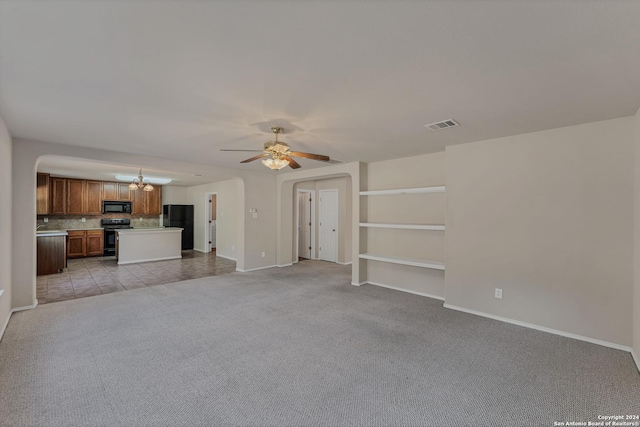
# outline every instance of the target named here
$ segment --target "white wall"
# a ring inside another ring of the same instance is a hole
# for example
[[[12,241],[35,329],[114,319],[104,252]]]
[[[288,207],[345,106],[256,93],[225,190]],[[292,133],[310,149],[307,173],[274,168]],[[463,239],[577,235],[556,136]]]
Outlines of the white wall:
[[[446,148],[447,190],[445,304],[570,333],[622,346],[630,346],[632,341],[633,237],[633,117],[629,117],[448,147]],[[494,288],[503,288],[503,299],[494,299]]]
[[[12,140],[3,120],[0,117],[0,288],[3,292],[0,296],[0,338],[9,319],[12,306],[12,283],[11,279],[12,269],[12,256],[11,252],[12,234],[12,225],[11,221],[12,209]]]
[[[218,217],[216,221],[217,244],[216,251],[217,255],[236,260],[236,248],[238,237],[238,226],[243,226],[243,221],[237,219],[240,215],[238,203],[239,185],[239,180],[228,180],[219,182],[190,187],[186,189],[187,195],[186,204],[194,204],[194,249],[204,252],[209,252],[208,217],[209,210],[208,195],[212,193],[217,193],[217,203]]]
[[[276,179],[270,171],[262,172],[246,171],[238,169],[215,167],[210,165],[189,163],[155,157],[81,147],[15,139],[13,143],[12,160],[12,181],[20,184],[20,191],[13,191],[12,198],[13,228],[12,253],[13,259],[21,259],[20,263],[14,264],[12,272],[12,307],[30,306],[35,302],[36,247],[35,242],[36,206],[36,170],[39,159],[44,156],[60,156],[110,164],[117,164],[183,173],[196,173],[212,177],[217,181],[224,181],[236,178],[241,180],[237,196],[239,206],[251,205],[261,207],[263,214],[258,218],[249,218],[244,209],[239,209],[239,220],[244,222],[244,227],[238,227],[236,251],[237,266],[241,269],[258,268],[275,260],[276,242],[274,226],[275,222]],[[271,258],[260,258],[260,251],[266,251]]]
[[[634,255],[633,259],[634,271],[633,308],[633,354],[639,370],[640,368],[640,108],[634,118],[635,167],[634,188]]]
[[[173,204],[179,205],[190,204],[186,201],[188,200],[187,191],[187,187],[180,187],[176,186],[164,185],[162,192],[162,205]]]

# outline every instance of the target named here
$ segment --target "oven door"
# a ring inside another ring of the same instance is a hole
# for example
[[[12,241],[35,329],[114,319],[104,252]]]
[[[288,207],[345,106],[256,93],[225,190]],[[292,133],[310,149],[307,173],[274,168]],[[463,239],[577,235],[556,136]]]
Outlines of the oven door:
[[[115,256],[116,252],[116,229],[104,229],[104,249],[103,256]]]

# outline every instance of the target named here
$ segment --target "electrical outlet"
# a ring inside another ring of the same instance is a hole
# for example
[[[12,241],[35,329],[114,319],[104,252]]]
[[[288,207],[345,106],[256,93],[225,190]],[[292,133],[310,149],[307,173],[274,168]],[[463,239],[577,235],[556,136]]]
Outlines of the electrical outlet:
[[[44,218],[43,221],[44,223],[48,223],[49,221],[49,219],[48,218]]]
[[[139,219],[139,222],[142,222],[143,220],[143,219],[141,216]]]
[[[86,218],[82,218],[81,221],[81,222],[85,223],[86,222]]]
[[[258,213],[252,213],[253,218],[258,218]]]
[[[265,252],[263,252],[261,253],[262,257],[265,257],[266,253],[265,255]]]
[[[498,288],[495,288],[495,298],[502,299],[502,289]]]

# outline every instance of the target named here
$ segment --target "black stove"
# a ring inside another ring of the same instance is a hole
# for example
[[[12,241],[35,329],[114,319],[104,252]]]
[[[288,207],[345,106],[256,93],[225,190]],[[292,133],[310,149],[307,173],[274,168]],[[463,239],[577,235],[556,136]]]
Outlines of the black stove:
[[[103,218],[101,221],[104,231],[104,241],[103,256],[115,256],[116,252],[116,230],[121,229],[128,229],[132,228],[130,225],[130,219],[112,218]]]
[[[130,225],[130,219],[110,218],[104,218],[100,221],[104,229],[123,229],[132,228]]]

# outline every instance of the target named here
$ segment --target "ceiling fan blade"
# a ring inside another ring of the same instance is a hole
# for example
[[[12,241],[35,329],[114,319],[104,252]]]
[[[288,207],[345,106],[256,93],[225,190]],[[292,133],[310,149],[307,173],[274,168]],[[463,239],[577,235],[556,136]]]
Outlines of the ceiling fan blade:
[[[283,156],[284,160],[285,159],[289,162],[289,166],[293,169],[296,169],[301,167],[295,160],[290,157],[286,156]]]
[[[291,151],[293,152],[288,153],[289,155],[299,157],[322,161],[329,161],[330,157],[328,156],[315,154],[300,152]]]
[[[247,163],[252,161],[257,160],[261,158],[266,157],[270,155],[269,153],[262,153],[262,154],[255,156],[251,158],[247,159],[243,161],[240,162],[242,163]]]
[[[259,150],[241,149],[220,149],[220,151],[227,151],[244,152],[261,152],[265,150]]]

